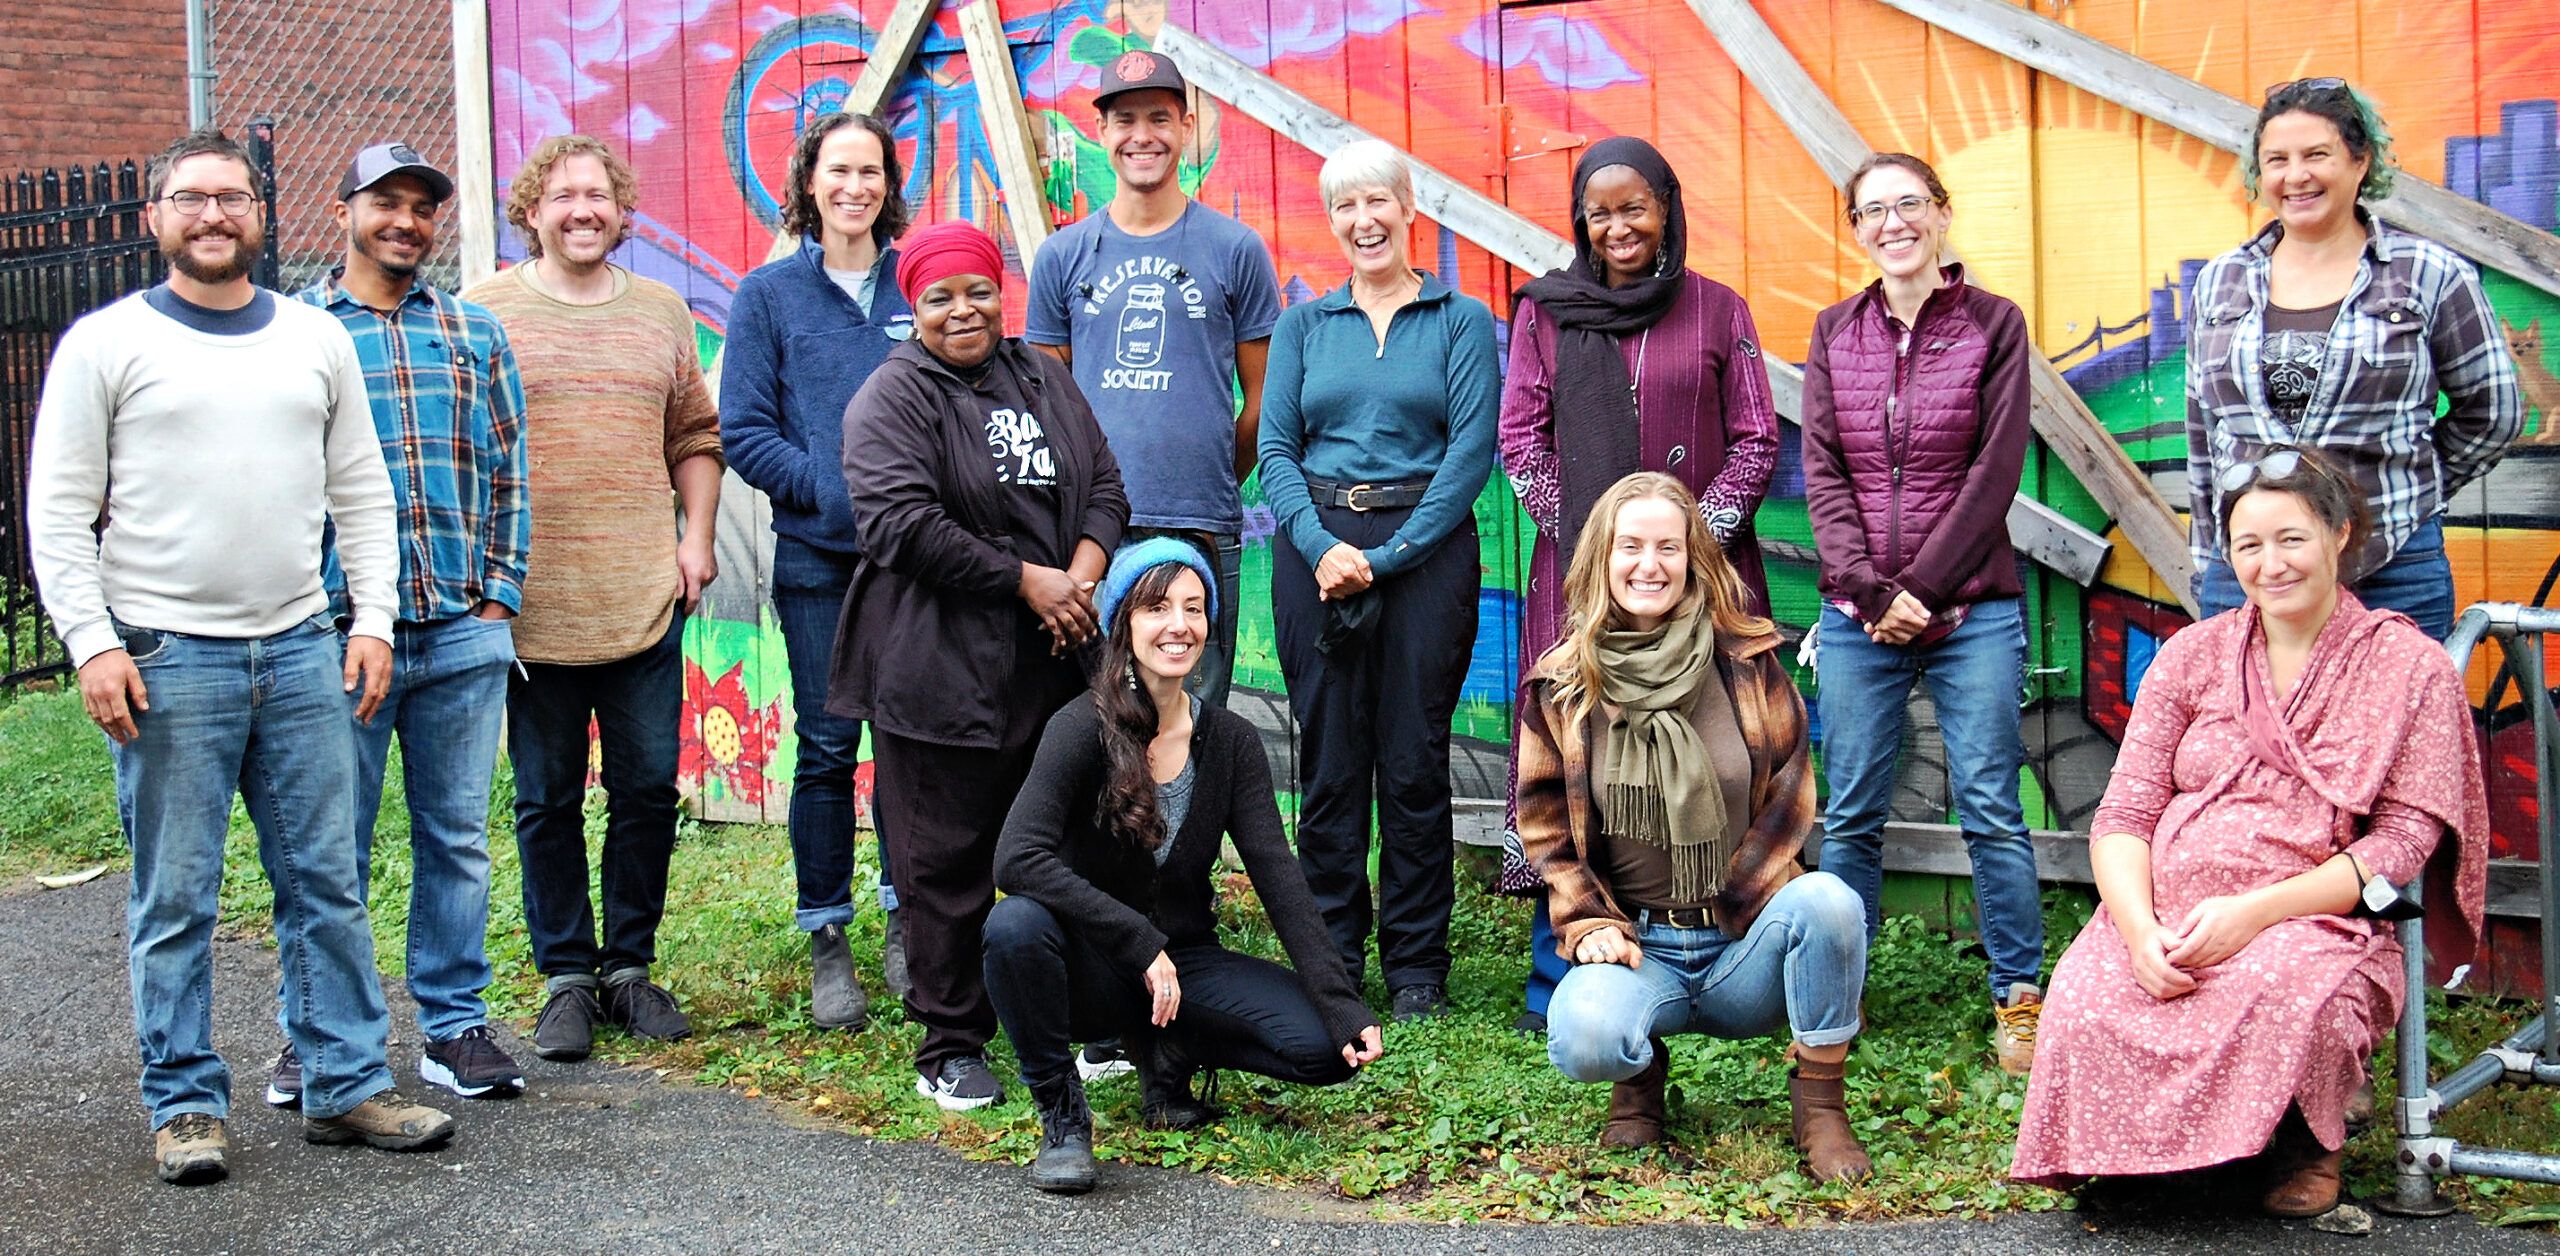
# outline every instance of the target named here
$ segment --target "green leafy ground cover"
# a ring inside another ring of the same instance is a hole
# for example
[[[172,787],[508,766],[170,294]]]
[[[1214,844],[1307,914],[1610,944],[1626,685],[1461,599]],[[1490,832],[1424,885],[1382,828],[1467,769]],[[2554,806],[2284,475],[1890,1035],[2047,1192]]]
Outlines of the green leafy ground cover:
[[[1851,1064],[1851,1116],[1877,1159],[1878,1176],[1859,1187],[1817,1186],[1802,1176],[1789,1143],[1781,1042],[1678,1040],[1672,1073],[1677,1146],[1627,1154],[1594,1146],[1607,1088],[1567,1083],[1545,1061],[1542,1044],[1513,1034],[1526,941],[1527,905],[1464,888],[1453,929],[1452,1017],[1387,1031],[1387,1055],[1351,1086],[1316,1090],[1227,1075],[1219,1095],[1230,1116],[1210,1131],[1165,1134],[1138,1127],[1132,1078],[1095,1086],[1101,1154],[1119,1161],[1197,1170],[1235,1181],[1317,1191],[1384,1215],[1440,1220],[1495,1218],[1621,1223],[1672,1220],[1789,1225],[2074,1207],[2073,1197],[2003,1181],[2024,1087],[1991,1065],[1980,955],[1904,916],[1890,922],[1873,958],[1866,1004],[1870,1027]],[[686,1043],[654,1048],[608,1036],[600,1060],[661,1068],[672,1081],[733,1088],[864,1135],[936,1142],[973,1157],[1027,1162],[1036,1126],[1018,1085],[1007,1103],[975,1114],[945,1115],[913,1093],[909,1058],[919,1034],[876,989],[881,917],[867,906],[854,931],[857,960],[874,981],[875,1021],[861,1034],[818,1032],[808,1017],[805,938],[791,927],[792,884],[786,835],[774,827],[686,825],[676,854],[659,976],[685,1000],[699,1031]],[[72,694],[33,692],[0,708],[0,887],[27,893],[25,876],[121,860],[107,755]],[[492,797],[494,1012],[527,1027],[541,997],[523,934],[504,769]],[[2462,1109],[2447,1126],[2455,1138],[2535,1149],[2552,1147],[2560,1116],[2550,1092],[2506,1091]],[[374,922],[385,972],[398,973],[407,909],[406,815],[395,792],[385,806],[375,859]],[[227,927],[243,938],[263,935],[270,903],[245,818],[235,814],[223,900]],[[2440,1017],[2439,1071],[2499,1034],[2518,1009],[2465,1001]],[[2455,1197],[2487,1216],[2546,1217],[2560,1193],[2486,1180],[2454,1184]],[[1238,876],[1222,912],[1233,945],[1277,956],[1276,940]],[[2354,1143],[2349,1186],[2370,1194],[2386,1186],[2387,1139],[2375,1131]],[[2086,897],[2058,889],[2046,896],[2055,952],[2086,917]],[[1008,1078],[1013,1067],[999,1038],[993,1063]],[[590,809],[590,841],[601,839],[600,799]]]

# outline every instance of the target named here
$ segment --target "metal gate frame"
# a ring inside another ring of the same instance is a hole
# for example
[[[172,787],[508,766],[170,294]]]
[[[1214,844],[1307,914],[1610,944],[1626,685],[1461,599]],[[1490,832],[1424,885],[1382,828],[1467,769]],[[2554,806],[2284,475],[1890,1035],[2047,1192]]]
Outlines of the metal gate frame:
[[[2434,1217],[2454,1211],[2454,1204],[2437,1191],[2434,1179],[2458,1173],[2560,1185],[2560,1156],[2501,1149],[2465,1147],[2435,1132],[2435,1121],[2454,1107],[2500,1081],[2531,1085],[2560,1085],[2560,1017],[2553,1016],[2552,983],[2560,978],[2560,712],[2555,712],[2544,665],[2544,635],[2560,630],[2560,609],[2522,606],[2512,603],[2478,603],[2463,612],[2446,645],[2458,672],[2467,670],[2472,652],[2485,636],[2500,643],[2502,670],[2520,689],[2534,728],[2539,838],[2543,1007],[2519,1030],[2431,1087],[2428,1076],[2424,918],[2400,923],[2407,991],[2397,1037],[2399,1080],[2396,1113],[2395,1191],[2375,1204],[2387,1213]]]

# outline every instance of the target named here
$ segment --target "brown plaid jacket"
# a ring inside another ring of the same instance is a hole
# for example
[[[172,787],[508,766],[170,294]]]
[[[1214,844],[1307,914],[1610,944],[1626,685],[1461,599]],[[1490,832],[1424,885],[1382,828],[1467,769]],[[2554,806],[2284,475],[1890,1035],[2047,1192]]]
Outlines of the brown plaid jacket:
[[[1713,902],[1717,926],[1736,938],[1748,929],[1772,894],[1801,872],[1799,853],[1817,814],[1804,704],[1780,660],[1781,638],[1772,634],[1729,643],[1718,641],[1718,670],[1732,700],[1752,762],[1750,825],[1725,872],[1724,886]],[[1545,880],[1559,953],[1570,961],[1581,937],[1603,924],[1620,924],[1633,939],[1631,917],[1619,907],[1589,856],[1600,824],[1593,779],[1598,721],[1595,715],[1575,736],[1564,736],[1568,718],[1557,693],[1564,674],[1552,652],[1525,681],[1519,704],[1517,828],[1526,856]]]

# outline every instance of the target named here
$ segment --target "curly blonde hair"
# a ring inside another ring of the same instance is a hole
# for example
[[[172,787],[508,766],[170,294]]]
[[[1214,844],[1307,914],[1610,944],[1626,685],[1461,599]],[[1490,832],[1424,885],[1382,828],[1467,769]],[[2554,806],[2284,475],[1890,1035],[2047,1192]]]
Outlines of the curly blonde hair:
[[[539,203],[549,174],[561,161],[576,155],[593,156],[604,166],[614,198],[624,212],[618,234],[607,248],[618,247],[632,232],[632,212],[637,208],[637,177],[633,168],[602,141],[586,135],[574,134],[546,138],[531,152],[513,180],[505,211],[506,220],[520,232],[530,258],[541,258],[544,249],[532,219],[535,206]]]

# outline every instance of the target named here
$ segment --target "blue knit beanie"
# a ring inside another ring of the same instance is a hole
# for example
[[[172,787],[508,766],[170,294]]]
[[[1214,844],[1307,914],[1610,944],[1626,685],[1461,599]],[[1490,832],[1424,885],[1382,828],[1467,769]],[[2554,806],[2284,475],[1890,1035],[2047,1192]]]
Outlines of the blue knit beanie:
[[[1218,616],[1216,579],[1208,561],[1196,546],[1175,537],[1155,536],[1124,545],[1114,554],[1098,593],[1097,605],[1103,630],[1107,633],[1120,604],[1143,575],[1154,568],[1169,563],[1180,564],[1195,573],[1204,585],[1206,617],[1214,624]]]

